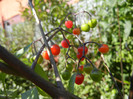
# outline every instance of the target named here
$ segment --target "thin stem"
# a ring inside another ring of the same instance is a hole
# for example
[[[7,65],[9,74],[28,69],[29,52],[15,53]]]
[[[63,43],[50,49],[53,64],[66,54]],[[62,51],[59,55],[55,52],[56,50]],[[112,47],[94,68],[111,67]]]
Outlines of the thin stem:
[[[80,42],[81,43],[83,43],[82,40],[81,41],[77,35],[73,35],[73,34],[63,29],[61,29],[61,30],[66,32],[76,37]]]
[[[45,46],[45,44],[42,45],[44,46],[42,46],[37,54],[37,55],[31,67],[32,69],[33,71],[35,67],[38,59],[39,59],[39,57]],[[54,36],[55,35],[61,30],[57,30],[55,33],[48,38],[47,42],[51,40]]]
[[[50,61],[52,66],[54,70],[55,75],[57,84],[57,87],[62,88],[60,89],[64,90],[64,87],[61,81],[60,75],[59,75],[57,67],[53,56],[51,50],[49,46],[46,38],[42,27],[41,22],[38,17],[34,8],[31,0],[29,0],[29,4],[31,7],[33,14],[35,18],[36,22],[40,29],[44,42],[47,48],[48,55],[50,56]]]
[[[89,58],[85,57],[90,63],[93,67],[94,68],[96,68],[94,64],[93,64]]]
[[[59,26],[60,28],[61,26],[67,17],[71,14],[72,14],[70,11],[70,14],[69,12],[61,22]]]
[[[36,57],[32,64],[31,68],[33,71],[35,67],[39,58],[39,57],[45,46],[45,44],[43,44],[36,56]]]
[[[58,29],[59,28],[56,28],[50,31],[46,34],[44,35],[47,36],[52,32]]]
[[[89,12],[85,11],[80,11],[82,12],[74,13],[72,14],[75,16],[82,13],[87,13],[91,19],[92,16]]]
[[[89,43],[93,43],[99,46],[101,44],[91,41],[89,42],[85,42],[85,45]]]
[[[120,45],[120,60],[121,74],[122,86],[123,94],[124,97],[124,84],[123,81],[124,83],[123,76],[123,69],[122,56],[122,44],[121,35],[120,30],[121,32],[120,28],[119,17],[119,8],[117,6],[117,18],[119,30],[118,33]]]
[[[112,79],[115,84],[116,87],[118,91],[120,96],[121,96],[121,99],[123,99],[123,96],[117,84],[117,83],[114,78],[112,74],[112,73],[108,67],[106,62],[105,61],[103,54],[101,54],[101,57],[105,65],[105,66],[109,73]]]

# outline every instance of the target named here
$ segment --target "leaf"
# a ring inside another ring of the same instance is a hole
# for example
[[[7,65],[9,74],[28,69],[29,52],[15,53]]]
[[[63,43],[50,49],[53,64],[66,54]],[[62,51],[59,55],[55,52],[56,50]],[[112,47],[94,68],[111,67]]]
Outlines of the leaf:
[[[47,76],[45,71],[43,69],[39,64],[36,64],[35,68],[35,72],[40,76],[46,80],[48,81],[48,76]],[[39,93],[43,96],[45,96],[49,97],[50,96],[39,87],[37,85],[37,89]]]
[[[49,98],[47,97],[51,97],[39,87],[37,87],[38,92],[43,96]]]
[[[18,94],[18,89],[9,89],[7,92],[8,95],[11,96],[12,99],[15,99],[16,96],[17,98]]]
[[[15,53],[15,56],[19,58],[22,57],[22,54],[23,56],[25,52],[27,52],[32,43],[30,43],[30,44],[23,48],[19,50]]]
[[[76,74],[75,72],[71,77],[69,81],[68,87],[68,91],[72,93],[74,93],[74,87]]]
[[[37,88],[33,88],[21,94],[21,98],[24,99],[39,99],[39,97],[38,93]]]
[[[6,76],[6,74],[1,72],[0,75],[0,80],[3,81],[5,80]]]
[[[132,26],[131,21],[126,21],[124,25],[124,37],[123,35],[124,39],[127,39],[131,32],[131,28]]]
[[[43,69],[39,64],[36,64],[35,68],[35,72],[40,76],[46,80],[48,80],[48,77],[46,73]]]

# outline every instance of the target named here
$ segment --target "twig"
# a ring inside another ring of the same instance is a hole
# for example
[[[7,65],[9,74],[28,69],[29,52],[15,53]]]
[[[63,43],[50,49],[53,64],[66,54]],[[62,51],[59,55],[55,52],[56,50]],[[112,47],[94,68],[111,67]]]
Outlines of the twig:
[[[39,58],[39,57],[45,46],[45,44],[43,44],[36,56],[36,57],[32,64],[31,68],[33,71],[35,67]]]
[[[104,58],[103,54],[101,54],[101,57],[105,65],[105,66],[109,73],[112,79],[115,84],[116,87],[118,91],[120,96],[121,96],[121,99],[123,99],[123,96],[117,84],[117,83],[114,78],[111,71],[110,70],[107,65]]]
[[[33,63],[32,64],[31,68],[32,68],[33,71],[35,67],[38,59],[39,59],[39,57],[45,46],[45,44],[42,45],[44,46],[42,46],[37,54],[37,55]],[[47,42],[51,40],[54,36],[55,35],[61,30],[57,30],[55,33],[48,38]]]
[[[54,29],[49,32],[44,35],[47,36],[52,32],[58,29],[59,28],[56,28]]]
[[[81,43],[83,43],[82,40],[81,41],[77,35],[74,35],[68,31],[67,31],[63,29],[61,29],[61,30],[66,32],[76,37],[80,42]]]
[[[131,75],[130,82],[132,83],[130,84],[129,99],[133,99],[133,73],[132,73],[132,76]],[[133,72],[133,71],[132,71]]]
[[[60,28],[61,26],[67,17],[71,14],[72,14],[70,11],[70,14],[69,12],[61,22],[59,26]]]
[[[32,0],[29,0],[29,4],[32,10],[34,16],[37,24],[39,27],[44,41],[45,45],[47,48],[48,53],[50,57],[50,61],[52,66],[54,70],[55,75],[57,84],[57,86],[63,90],[64,90],[64,87],[61,81],[60,75],[59,75],[57,67],[53,56],[50,48],[47,41],[42,27],[41,22],[38,17],[32,3]]]
[[[89,15],[90,19],[92,15],[88,12],[86,11],[82,11],[80,12],[71,14],[75,16],[81,13],[87,13]]]
[[[124,95],[124,84],[123,81],[124,83],[123,76],[123,69],[122,56],[122,43],[120,29],[119,16],[119,9],[117,5],[117,15],[118,25],[119,29],[118,34],[120,45],[120,60],[121,74],[122,85],[123,97]]]

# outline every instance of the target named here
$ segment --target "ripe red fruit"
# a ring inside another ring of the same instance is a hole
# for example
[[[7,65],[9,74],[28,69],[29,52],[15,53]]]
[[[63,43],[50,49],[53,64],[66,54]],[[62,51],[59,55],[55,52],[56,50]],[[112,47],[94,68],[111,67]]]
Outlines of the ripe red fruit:
[[[73,31],[74,36],[75,35],[79,35],[80,33],[80,29],[78,28],[74,28]]]
[[[75,79],[75,83],[78,85],[82,84],[84,80],[84,75],[82,74],[77,74]]]
[[[51,51],[53,55],[58,55],[60,52],[60,47],[56,44],[55,44],[51,46]]]
[[[68,48],[70,43],[68,39],[64,39],[64,41],[63,39],[61,43],[62,47],[67,48]]]
[[[79,69],[78,67],[80,73],[84,72],[83,71],[84,66],[82,64],[80,67],[79,65]]]
[[[79,47],[78,46],[78,51],[79,53],[83,53],[83,46]],[[85,54],[87,54],[88,50],[88,49],[85,45]]]
[[[73,24],[73,22],[69,20],[70,21],[65,21],[65,26],[68,28],[72,28]]]
[[[48,51],[43,51],[42,56],[44,59],[49,60],[50,60],[49,56],[47,52]]]
[[[103,44],[101,45],[100,45],[98,49],[99,51],[100,52],[104,54],[108,52],[109,50],[109,49],[108,45],[104,44]]]
[[[77,56],[78,60],[79,59],[82,57],[83,53],[78,53]],[[82,62],[84,60],[84,56],[81,60]]]

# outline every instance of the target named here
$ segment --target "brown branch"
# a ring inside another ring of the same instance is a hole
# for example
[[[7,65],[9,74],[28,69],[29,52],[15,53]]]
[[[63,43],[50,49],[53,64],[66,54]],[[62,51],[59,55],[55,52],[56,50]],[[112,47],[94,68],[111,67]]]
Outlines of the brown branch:
[[[22,77],[24,76],[18,73],[15,73],[17,72],[8,66],[8,65],[1,62],[0,63],[0,71],[1,71],[7,74],[11,74],[16,76],[20,76]]]
[[[80,98],[64,90],[58,88],[54,85],[46,80],[42,78],[38,75],[35,72],[22,62],[13,55],[6,50],[5,48],[0,45],[0,58],[7,63],[9,68],[11,68],[11,69],[16,71],[17,75],[19,73],[21,75],[32,82],[39,87],[44,91],[49,94],[49,95],[55,99],[80,99]],[[3,69],[3,71],[8,72],[6,71],[10,71],[11,74],[11,72],[8,68],[8,70]],[[4,66],[5,68],[5,65]]]
[[[129,98],[129,99],[133,99],[133,72],[132,75],[130,79],[130,83],[131,81],[130,85]]]

